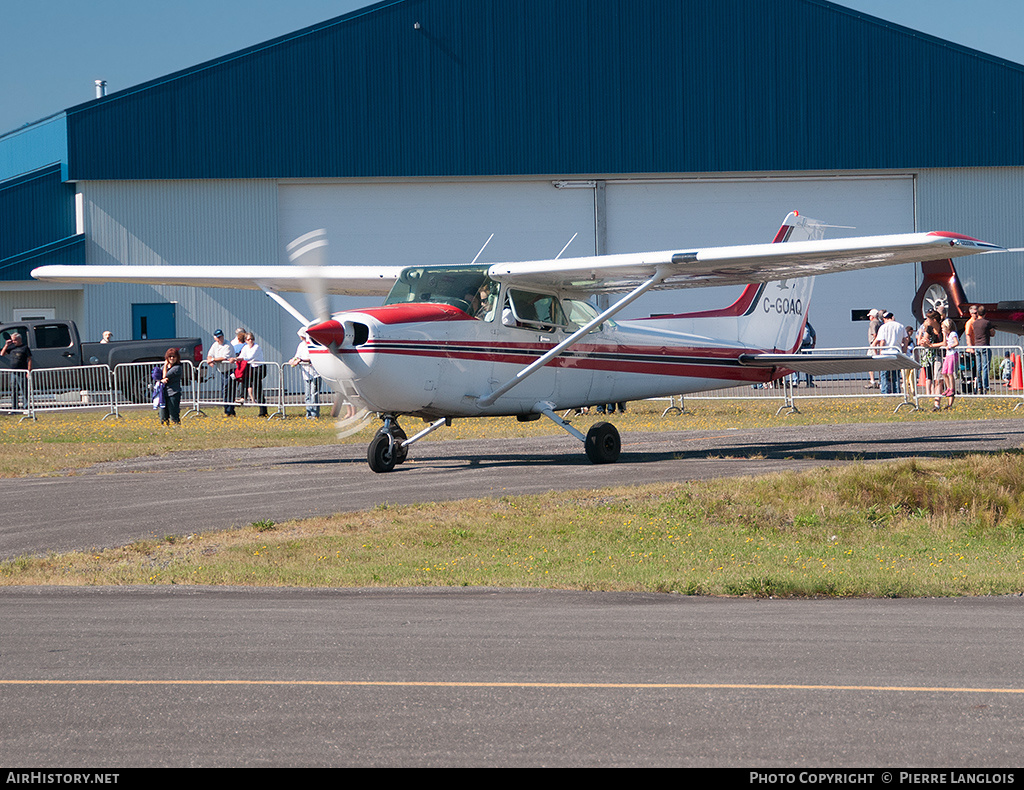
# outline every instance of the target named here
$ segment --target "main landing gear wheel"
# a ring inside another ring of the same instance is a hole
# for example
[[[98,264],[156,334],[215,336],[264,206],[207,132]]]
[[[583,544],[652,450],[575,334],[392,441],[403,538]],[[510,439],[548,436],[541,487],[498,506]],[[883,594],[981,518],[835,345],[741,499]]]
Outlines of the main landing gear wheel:
[[[613,424],[606,422],[599,422],[592,426],[588,432],[585,443],[585,452],[593,464],[601,464],[614,463],[619,458],[621,447],[620,435]]]

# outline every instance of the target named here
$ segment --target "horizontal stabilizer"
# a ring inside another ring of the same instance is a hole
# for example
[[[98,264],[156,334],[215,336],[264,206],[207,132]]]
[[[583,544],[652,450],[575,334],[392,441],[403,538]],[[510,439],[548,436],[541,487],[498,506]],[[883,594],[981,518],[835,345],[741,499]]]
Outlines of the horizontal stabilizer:
[[[783,368],[788,370],[816,375],[840,374],[894,370],[913,370],[922,367],[914,360],[905,354],[895,354],[864,356],[855,356],[832,354],[745,354],[739,356],[738,361],[742,366],[760,368]]]

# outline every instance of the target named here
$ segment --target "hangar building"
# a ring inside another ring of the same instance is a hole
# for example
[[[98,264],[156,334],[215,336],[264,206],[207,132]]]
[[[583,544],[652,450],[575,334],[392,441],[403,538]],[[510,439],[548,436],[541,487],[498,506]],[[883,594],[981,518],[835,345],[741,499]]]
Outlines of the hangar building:
[[[1024,246],[1024,67],[818,0],[389,0],[250,48],[77,106],[0,136],[0,321],[35,315],[74,318],[90,340],[109,328],[116,337],[200,335],[245,324],[254,331],[272,360],[288,359],[295,345],[296,321],[260,292],[125,285],[56,286],[30,280],[30,269],[43,264],[275,264],[290,239],[326,227],[333,264],[469,262],[493,233],[480,262],[552,257],[572,238],[565,256],[769,241],[790,209],[852,230],[833,230],[835,236],[950,229],[1009,247]],[[810,313],[822,346],[864,344],[866,326],[850,321],[855,308],[886,307],[908,322],[918,266],[819,277]],[[1014,255],[982,256],[957,264],[968,295],[981,302],[1024,298]],[[734,296],[715,289],[655,294],[633,306],[633,315],[720,306]]]

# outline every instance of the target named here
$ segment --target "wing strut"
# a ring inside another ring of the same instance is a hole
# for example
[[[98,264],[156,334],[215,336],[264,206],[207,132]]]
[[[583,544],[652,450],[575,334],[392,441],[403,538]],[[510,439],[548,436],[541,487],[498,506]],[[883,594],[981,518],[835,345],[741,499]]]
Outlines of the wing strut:
[[[483,397],[477,399],[477,405],[486,408],[493,404],[497,399],[538,370],[564,351],[574,345],[596,327],[608,320],[649,290],[663,281],[670,274],[667,268],[659,266],[654,275],[567,338],[553,347],[529,365],[518,372],[514,377]]]
[[[308,327],[311,322],[306,318],[293,306],[279,294],[260,283],[257,283],[260,289],[269,297],[277,303],[290,314],[298,320],[303,327]]]

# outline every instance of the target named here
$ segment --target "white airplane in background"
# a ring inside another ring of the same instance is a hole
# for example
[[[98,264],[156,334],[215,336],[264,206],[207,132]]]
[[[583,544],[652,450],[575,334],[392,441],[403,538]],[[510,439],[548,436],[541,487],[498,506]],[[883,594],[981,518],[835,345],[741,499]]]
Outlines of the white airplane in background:
[[[409,446],[456,417],[515,416],[524,422],[546,416],[582,442],[592,463],[614,463],[620,454],[620,435],[611,423],[597,422],[585,436],[556,412],[591,404],[640,400],[772,381],[795,371],[819,374],[917,367],[906,355],[851,357],[798,355],[815,274],[988,253],[1002,248],[958,234],[938,232],[823,240],[824,225],[793,212],[787,216],[773,243],[481,265],[386,267],[313,265],[327,244],[322,231],[305,235],[288,246],[294,266],[44,266],[31,272],[36,279],[54,282],[98,283],[113,282],[261,289],[301,321],[314,366],[321,376],[339,383],[343,396],[359,408],[377,413],[384,422],[367,449],[370,469],[386,473],[406,459]],[[649,290],[748,284],[735,304],[723,309],[616,322],[614,316]],[[388,294],[383,306],[328,315],[324,294]],[[279,295],[280,291],[307,291],[318,317],[310,322]],[[397,422],[400,416],[418,417],[431,424],[409,439]],[[595,295],[622,295],[603,312],[587,301]]]

